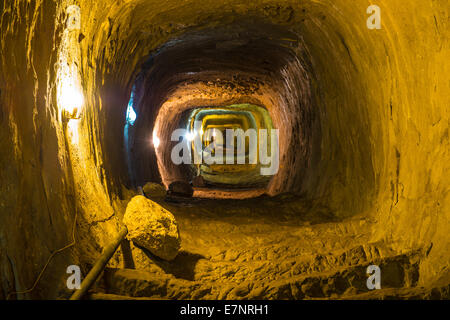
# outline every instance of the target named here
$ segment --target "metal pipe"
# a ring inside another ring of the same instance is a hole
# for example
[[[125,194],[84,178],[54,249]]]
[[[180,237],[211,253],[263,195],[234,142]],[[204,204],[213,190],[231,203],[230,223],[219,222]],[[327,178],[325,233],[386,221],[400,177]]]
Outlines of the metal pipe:
[[[107,264],[116,251],[121,242],[122,242],[128,233],[128,229],[124,226],[118,235],[111,244],[106,247],[104,251],[100,257],[96,262],[88,274],[82,282],[80,287],[70,298],[70,300],[80,300],[87,292],[97,279],[100,274],[104,269]]]

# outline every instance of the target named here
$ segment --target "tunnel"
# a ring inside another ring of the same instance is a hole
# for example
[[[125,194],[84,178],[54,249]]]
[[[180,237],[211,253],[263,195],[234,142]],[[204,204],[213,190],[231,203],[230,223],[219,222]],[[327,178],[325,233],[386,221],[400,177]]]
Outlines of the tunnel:
[[[143,1],[8,0],[0,2],[0,299],[66,299],[73,293],[67,286],[68,266],[79,266],[84,277],[121,229],[128,204],[140,193],[160,210],[172,214],[178,225],[181,247],[174,260],[161,259],[128,239],[121,243],[87,298],[110,299],[119,297],[177,299],[379,299],[390,298],[450,299],[450,252],[449,43],[449,5],[448,1],[348,0],[257,0],[249,2],[230,0]],[[381,290],[366,287],[368,265],[381,269]]]

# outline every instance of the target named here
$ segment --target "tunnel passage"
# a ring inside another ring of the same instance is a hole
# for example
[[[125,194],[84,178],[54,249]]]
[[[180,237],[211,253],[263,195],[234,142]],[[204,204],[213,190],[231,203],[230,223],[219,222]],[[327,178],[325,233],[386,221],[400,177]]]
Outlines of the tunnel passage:
[[[266,188],[268,193],[274,194],[294,188],[294,182],[303,174],[301,169],[309,161],[308,157],[313,148],[311,142],[314,124],[306,119],[314,119],[309,83],[308,74],[297,53],[280,40],[288,32],[272,25],[253,26],[249,31],[248,27],[239,24],[217,29],[191,33],[170,41],[153,55],[141,80],[142,96],[140,104],[136,106],[138,117],[133,133],[136,138],[134,145],[135,157],[132,165],[140,179],[137,183],[142,184],[157,176],[155,164],[155,150],[148,144],[153,139],[158,138],[158,172],[166,186],[175,181],[189,179],[182,167],[174,164],[171,158],[171,151],[175,145],[171,141],[171,135],[179,126],[182,117],[189,111],[204,106],[216,108],[239,104],[248,104],[261,105],[267,111],[274,128],[280,128],[280,172],[273,176]],[[288,175],[286,171],[287,166],[299,173]],[[260,180],[269,180],[266,176]],[[299,128],[298,133],[292,128]]]
[[[182,165],[174,164],[170,154],[176,144],[171,141],[171,134],[178,128],[186,112],[204,106],[215,108],[239,104],[252,104],[262,106],[267,110],[274,128],[279,129],[279,170],[271,177],[260,177],[261,182],[255,195],[264,194],[273,195],[289,192],[316,198],[327,197],[333,180],[341,178],[322,174],[326,169],[319,160],[331,153],[336,153],[328,165],[335,171],[344,170],[349,177],[360,175],[357,170],[370,159],[373,149],[363,131],[357,128],[369,121],[364,114],[357,116],[353,113],[354,121],[333,128],[326,122],[330,115],[320,107],[322,93],[311,85],[318,75],[312,64],[306,45],[299,36],[282,27],[253,20],[251,24],[238,23],[219,28],[190,32],[168,41],[147,58],[134,84],[136,94],[134,107],[138,115],[129,137],[132,150],[129,165],[134,183],[140,186],[150,181],[161,182],[166,186],[175,181],[191,181],[193,172]],[[335,130],[347,130],[360,133],[358,143],[366,152],[357,154],[343,148]],[[370,196],[375,188],[371,166],[363,168],[367,188],[355,188],[362,198]],[[323,145],[322,134],[323,127],[329,136],[329,146]],[[156,149],[152,141],[156,139],[158,144]],[[345,90],[353,90],[354,84]],[[345,113],[345,109],[335,111]]]
[[[218,110],[237,105],[254,105],[266,109],[280,137],[280,160],[278,172],[268,180],[227,181],[225,185],[214,180],[202,170],[208,185],[198,195],[213,198],[194,207],[170,207],[182,225],[187,260],[199,259],[198,268],[210,267],[202,256],[224,261],[275,263],[269,273],[283,265],[283,271],[302,273],[307,271],[299,261],[307,256],[320,262],[330,252],[337,254],[353,245],[383,253],[379,242],[387,243],[397,253],[419,248],[425,252],[418,263],[421,284],[429,284],[441,277],[449,265],[448,136],[448,4],[444,1],[416,1],[407,6],[401,0],[376,0],[382,12],[382,29],[367,29],[367,1],[326,0],[316,1],[202,1],[78,1],[81,22],[77,28],[68,24],[67,6],[73,1],[32,1],[8,0],[0,2],[0,107],[1,183],[0,202],[0,255],[2,280],[0,297],[13,290],[28,289],[50,254],[71,240],[72,221],[78,220],[76,251],[67,253],[51,266],[52,272],[41,281],[42,290],[30,296],[55,296],[55,285],[68,263],[92,264],[119,229],[124,205],[136,191],[132,188],[151,182],[162,183],[164,191],[173,180],[192,180],[194,169],[170,162],[170,136],[175,128],[186,127],[185,118],[202,109]],[[69,88],[77,103],[76,117],[63,122],[64,104],[73,102],[62,94]],[[235,193],[251,188],[241,202],[223,200],[231,195],[216,191],[233,189]],[[233,282],[243,270],[225,270]],[[239,127],[252,117],[239,117]],[[123,261],[116,255],[115,266]]]
[[[179,128],[187,128],[181,132],[180,141],[175,142],[179,147],[173,146],[168,148],[171,152],[171,161],[178,158],[183,161],[188,182],[196,179],[194,177],[201,177],[200,181],[204,181],[193,187],[217,186],[223,188],[235,188],[266,187],[272,176],[261,174],[262,168],[259,156],[260,145],[263,141],[259,139],[258,134],[261,130],[272,130],[273,127],[270,116],[265,108],[253,105],[241,104],[214,108],[210,107],[202,107],[185,111],[180,120]],[[262,148],[271,149],[270,142],[265,131],[267,141]],[[159,136],[158,132],[154,131],[153,139]],[[165,159],[164,155],[159,155],[159,159]],[[160,152],[164,152],[161,147]]]

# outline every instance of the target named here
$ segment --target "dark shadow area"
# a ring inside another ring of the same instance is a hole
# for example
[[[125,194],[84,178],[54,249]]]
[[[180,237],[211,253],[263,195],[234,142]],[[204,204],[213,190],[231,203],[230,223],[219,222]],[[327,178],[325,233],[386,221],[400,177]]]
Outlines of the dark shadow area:
[[[174,214],[175,218],[207,219],[228,221],[236,225],[254,223],[255,221],[268,223],[278,225],[290,225],[297,224],[301,226],[344,221],[343,218],[338,217],[328,208],[324,206],[318,201],[314,201],[308,200],[291,193],[286,193],[272,197],[265,195],[256,198],[246,199],[218,199],[180,198],[178,202],[169,201],[165,198],[159,197],[148,197]]]
[[[135,268],[135,264],[133,259],[132,252],[130,244],[130,241],[125,239],[126,240],[123,240],[120,247],[121,249],[124,261],[124,268],[133,269]]]
[[[186,279],[184,280],[194,281],[195,271],[195,267],[199,259],[205,259],[205,257],[199,254],[196,254],[185,251],[180,251],[176,258],[171,261],[167,261],[160,258],[156,256],[146,249],[137,245],[136,245],[143,253],[166,273],[171,274],[177,278]]]

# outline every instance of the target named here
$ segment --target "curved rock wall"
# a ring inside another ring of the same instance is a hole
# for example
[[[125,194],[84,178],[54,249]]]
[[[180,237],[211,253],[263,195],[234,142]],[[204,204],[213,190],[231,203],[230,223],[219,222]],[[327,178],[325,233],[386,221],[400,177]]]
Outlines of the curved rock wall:
[[[296,54],[288,63],[273,66],[273,77],[266,95],[268,105],[273,105],[274,123],[286,123],[282,148],[287,157],[278,175],[272,182],[273,193],[289,191],[327,206],[341,218],[364,215],[376,222],[372,240],[388,240],[400,248],[426,248],[427,256],[421,265],[421,283],[436,280],[450,264],[448,231],[450,227],[449,180],[449,143],[449,4],[445,1],[424,1],[376,0],[381,10],[382,30],[369,30],[366,26],[368,1],[284,1],[260,0],[247,3],[233,0],[215,1],[93,1],[7,0],[0,3],[0,147],[0,220],[1,298],[12,290],[22,290],[30,287],[50,253],[71,241],[71,227],[77,211],[80,217],[77,250],[64,252],[50,267],[55,271],[33,295],[42,297],[55,296],[54,285],[65,272],[64,266],[78,259],[91,262],[118,227],[114,217],[115,200],[122,197],[122,184],[129,180],[124,159],[123,133],[124,117],[131,89],[138,74],[149,66],[149,57],[170,40],[229,26],[230,33],[236,30],[234,26],[252,31],[261,24],[274,26],[288,35],[279,45]],[[74,58],[86,101],[80,119],[66,130],[57,101],[58,54],[63,44],[63,33],[66,28],[66,6],[76,4],[81,7],[81,28],[68,46],[77,49]],[[164,82],[142,94],[158,95],[155,104],[140,103],[150,127],[157,110],[175,91],[183,89],[177,84],[164,92]],[[194,59],[191,66],[201,68],[201,62]],[[147,173],[151,179],[158,180],[158,173]],[[156,163],[152,160],[150,170],[156,170]],[[305,152],[295,153],[296,146]],[[196,78],[185,77],[183,83]]]

